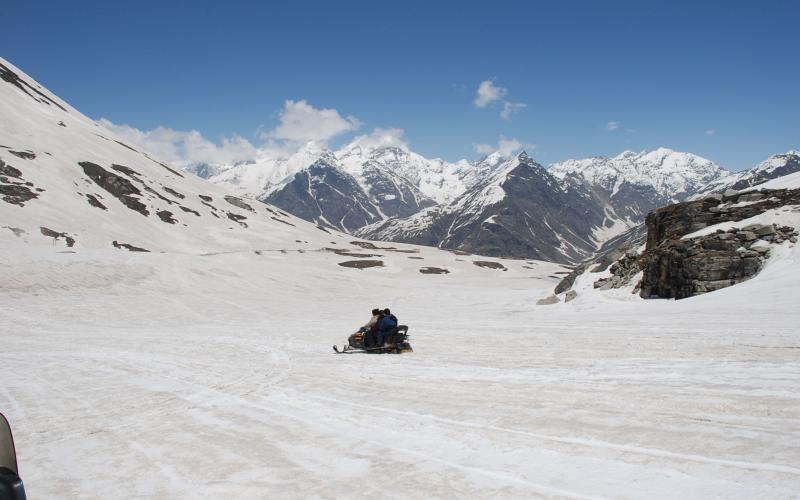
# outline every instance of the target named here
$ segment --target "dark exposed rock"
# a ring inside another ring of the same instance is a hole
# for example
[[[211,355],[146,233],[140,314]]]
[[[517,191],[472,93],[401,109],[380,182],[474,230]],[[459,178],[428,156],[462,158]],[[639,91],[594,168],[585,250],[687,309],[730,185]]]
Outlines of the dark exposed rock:
[[[431,267],[424,267],[419,270],[420,273],[425,274],[449,274],[449,270],[445,268]]]
[[[179,208],[185,212],[189,213],[193,213],[196,216],[200,216],[200,213],[195,210],[192,209],[181,205],[179,205]]]
[[[699,250],[705,240],[717,238],[714,234],[706,237],[696,238],[688,242],[670,241],[661,246],[649,257],[642,281],[642,296],[680,299],[723,288],[740,282],[756,274],[762,266],[762,259],[757,252],[738,252],[734,250]]]
[[[383,261],[379,260],[356,260],[352,261],[346,261],[338,263],[339,266],[351,268],[362,269],[374,267],[383,267]]]
[[[284,220],[277,217],[272,216],[271,219],[275,220],[284,224],[294,227],[296,227],[295,225],[289,222]]]
[[[32,152],[28,151],[19,151],[9,150],[9,154],[10,153],[22,159],[29,160],[35,159],[36,158],[36,154]]]
[[[108,171],[96,164],[84,161],[79,163],[86,175],[102,188],[114,196],[129,208],[145,216],[149,215],[146,205],[137,198],[142,193],[130,180]]]
[[[358,246],[364,249],[375,250],[392,250],[396,247],[380,247],[371,242],[367,241],[350,241],[351,245]]]
[[[409,259],[424,260],[424,258],[422,257],[414,256],[410,256],[408,257]]]
[[[94,207],[99,208],[103,210],[107,210],[107,207],[100,202],[97,197],[91,194],[87,194],[86,196],[89,204]]]
[[[507,271],[507,268],[502,264],[497,262],[487,261],[473,261],[473,264],[479,267]]]
[[[124,248],[130,251],[135,252],[150,252],[149,250],[139,247],[134,246],[126,243],[119,243],[118,241],[114,240],[111,244],[116,248]]]
[[[14,86],[38,102],[49,105],[54,105],[66,112],[68,111],[57,102],[19,77],[16,73],[6,66],[0,63],[0,79]]]
[[[629,284],[634,277],[641,271],[643,265],[640,257],[635,250],[629,249],[623,253],[622,257],[612,264],[610,267],[611,276],[606,278],[600,279],[593,283],[593,287],[605,290],[616,288],[620,288]]]
[[[125,174],[135,179],[140,180],[140,174],[132,168],[125,166],[116,164],[112,164],[111,167],[114,170]]]
[[[66,125],[63,121],[59,121],[58,124],[58,125],[62,127],[66,127]]]
[[[248,204],[239,198],[232,196],[224,196],[225,200],[232,205],[247,210],[251,212],[255,212],[255,210]]]
[[[559,282],[554,291],[555,294],[559,294],[564,292],[568,290],[573,286],[575,279],[586,271],[587,264],[582,264],[577,266]]]
[[[19,170],[7,164],[0,159],[0,175],[6,176],[19,179],[22,179],[22,172]]]
[[[157,212],[157,216],[164,222],[172,224],[174,224],[179,221],[173,217],[173,213],[169,211],[165,210],[161,210]]]
[[[249,226],[244,222],[243,221],[247,219],[247,217],[237,214],[230,212],[226,212],[226,214],[229,219],[234,221],[238,223],[243,227],[247,228]]]
[[[203,195],[198,195],[201,199],[202,200],[207,202],[211,202],[212,201],[212,197],[211,196]]]
[[[54,238],[56,241],[60,238],[64,238],[68,247],[73,247],[75,243],[75,239],[70,236],[64,232],[57,232],[45,227],[40,227],[40,231],[42,235]]]
[[[24,206],[24,203],[32,199],[38,198],[38,194],[32,191],[28,187],[21,185],[10,185],[0,184],[0,194],[2,197],[3,201],[20,206]]]
[[[186,196],[177,191],[171,188],[164,186],[163,185],[163,190],[168,193],[180,199],[184,199]]]
[[[355,253],[349,250],[345,249],[341,249],[327,248],[326,246],[323,250],[337,254],[337,255],[350,257],[363,258],[381,257],[384,255],[378,254],[365,254]]]
[[[138,152],[137,150],[130,146],[120,141],[117,140],[113,141],[124,147],[132,151],[137,152]]]

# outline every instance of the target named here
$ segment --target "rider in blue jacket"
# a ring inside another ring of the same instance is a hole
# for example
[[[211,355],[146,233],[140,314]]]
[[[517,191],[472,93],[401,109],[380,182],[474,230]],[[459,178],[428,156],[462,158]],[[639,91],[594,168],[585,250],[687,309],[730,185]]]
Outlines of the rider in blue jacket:
[[[398,324],[398,320],[396,316],[392,314],[389,308],[387,308],[382,311],[383,316],[378,326],[378,346],[383,346],[388,337],[397,330]]]

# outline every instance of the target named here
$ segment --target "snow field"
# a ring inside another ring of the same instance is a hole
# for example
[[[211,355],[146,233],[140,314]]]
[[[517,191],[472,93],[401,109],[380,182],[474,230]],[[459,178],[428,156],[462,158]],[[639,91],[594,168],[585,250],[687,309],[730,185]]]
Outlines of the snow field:
[[[14,425],[23,476],[31,498],[793,498],[800,487],[800,365],[796,312],[787,286],[799,255],[787,246],[776,263],[751,282],[681,302],[631,300],[613,295],[582,296],[569,304],[535,308],[535,300],[552,290],[561,268],[552,264],[503,261],[509,272],[473,267],[469,257],[423,248],[417,261],[402,253],[385,257],[387,268],[360,271],[336,266],[341,257],[325,252],[248,252],[211,255],[146,254],[30,247],[23,257],[12,238],[1,246],[0,323],[5,348],[0,352],[0,406]],[[334,355],[330,345],[343,342],[375,305],[388,305],[409,326],[414,353],[399,355]],[[450,275],[420,275],[416,266],[448,266]],[[761,294],[767,287],[783,293]]]

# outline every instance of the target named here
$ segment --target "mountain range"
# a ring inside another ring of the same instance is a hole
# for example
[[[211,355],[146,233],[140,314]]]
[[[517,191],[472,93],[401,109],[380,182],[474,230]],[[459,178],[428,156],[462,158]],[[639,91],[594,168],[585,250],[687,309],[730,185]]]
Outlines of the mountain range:
[[[544,167],[525,152],[495,152],[474,162],[425,158],[402,145],[372,145],[357,140],[333,152],[311,143],[285,159],[263,158],[233,165],[195,165],[187,169],[197,176],[167,165],[83,115],[6,61],[0,58],[0,110],[4,119],[0,126],[0,199],[13,206],[4,228],[39,227],[41,234],[56,235],[55,240],[83,244],[89,241],[127,248],[154,250],[206,248],[211,251],[270,238],[275,225],[296,227],[310,222],[321,237],[332,229],[367,239],[421,244],[490,256],[539,259],[562,263],[579,263],[638,228],[649,210],[713,191],[740,189],[800,171],[800,154],[796,151],[773,156],[749,171],[732,173],[701,157],[664,148],[640,153],[627,151],[615,157],[571,160]],[[63,215],[91,212],[98,223],[86,225]],[[27,205],[48,199],[47,209],[30,216]],[[224,234],[225,243],[214,244]]]
[[[750,170],[733,173],[698,155],[664,148],[636,153],[628,150],[615,157],[595,157],[561,162],[542,167],[525,152],[510,153],[495,152],[474,162],[428,159],[402,146],[366,146],[356,141],[334,152],[310,145],[284,160],[263,159],[252,163],[192,170],[213,182],[280,207],[290,213],[317,224],[370,239],[421,244],[493,256],[546,259],[570,264],[589,258],[602,247],[641,225],[648,211],[709,192],[748,187],[800,170],[800,154],[794,151],[772,157]]]

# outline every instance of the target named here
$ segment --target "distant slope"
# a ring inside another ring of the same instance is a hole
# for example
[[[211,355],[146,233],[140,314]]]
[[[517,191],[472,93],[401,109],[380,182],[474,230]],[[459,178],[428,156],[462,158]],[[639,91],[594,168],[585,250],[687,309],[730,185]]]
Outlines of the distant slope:
[[[177,170],[118,138],[67,104],[10,63],[0,58],[0,183],[0,242],[9,239],[37,244],[129,250],[196,252],[227,251],[276,245],[289,246],[295,241],[331,237],[312,225],[271,206],[254,200],[231,196],[223,189],[186,172]]]

